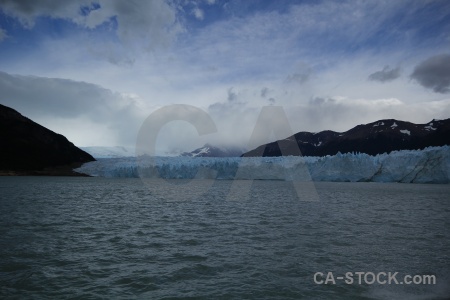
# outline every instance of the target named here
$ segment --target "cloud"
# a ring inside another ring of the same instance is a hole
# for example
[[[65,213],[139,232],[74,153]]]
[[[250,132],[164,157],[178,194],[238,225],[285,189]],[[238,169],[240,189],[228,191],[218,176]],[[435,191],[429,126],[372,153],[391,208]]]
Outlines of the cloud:
[[[246,145],[251,135],[260,110],[263,105],[279,105],[283,107],[287,115],[292,128],[293,132],[306,131],[317,132],[323,130],[345,131],[359,124],[364,124],[383,119],[396,119],[418,123],[426,123],[435,118],[444,119],[450,117],[450,99],[444,99],[435,101],[425,100],[408,103],[411,99],[406,94],[405,101],[395,97],[375,98],[349,97],[336,94],[327,95],[319,91],[317,95],[304,100],[304,94],[302,88],[293,93],[285,93],[284,86],[270,86],[270,95],[275,97],[267,97],[263,104],[261,100],[261,88],[249,86],[238,86],[235,101],[228,100],[229,93],[222,93],[222,101],[210,105],[207,111],[211,114],[218,127],[219,131],[216,136],[208,137],[208,141],[213,144],[219,142],[223,144]],[[369,86],[364,75],[359,79]],[[268,141],[261,139],[260,144]],[[365,88],[361,86],[363,96]],[[364,67],[360,73],[364,74]]]
[[[5,30],[1,28],[0,29],[0,42],[1,42],[6,38],[8,37]]]
[[[400,67],[395,68],[391,69],[388,64],[388,66],[386,66],[380,71],[375,72],[369,75],[368,78],[369,80],[383,82],[381,83],[392,81],[400,77],[400,73],[401,73]]]
[[[395,98],[379,99],[352,99],[336,97],[318,97],[313,99],[308,103],[296,106],[282,106],[289,120],[293,132],[307,131],[314,132],[325,130],[330,130],[341,132],[348,130],[359,124],[365,124],[382,119],[389,119],[393,118],[418,123],[425,123],[430,121],[434,118],[445,118],[449,116],[450,112],[450,99],[439,101],[425,102],[409,105]],[[237,140],[241,142],[241,146],[248,142],[254,128],[260,107],[248,107],[237,112],[233,106],[233,114],[235,118],[232,123],[221,121],[220,116],[214,115],[214,120],[220,125],[219,128],[224,128],[226,132],[221,132],[224,141],[231,143]],[[277,139],[286,138],[281,136],[271,137],[271,141]],[[259,144],[268,142],[268,140],[260,139]],[[222,110],[222,114],[227,113]]]
[[[312,131],[331,130],[340,132],[345,131],[359,124],[365,124],[382,119],[397,119],[417,123],[425,123],[430,121],[435,118],[440,119],[447,118],[450,114],[450,99],[438,101],[431,101],[408,104],[395,98],[375,99],[355,99],[335,96],[331,97],[313,97],[307,104],[284,108],[289,118],[291,125],[295,132],[302,131]]]
[[[313,106],[320,106],[332,104],[336,103],[336,100],[331,98],[317,97],[313,97],[309,102],[310,105]]]
[[[223,13],[228,17],[210,23],[204,22],[205,26],[194,32],[179,47],[183,60],[202,65],[215,65],[220,70],[213,75],[212,81],[216,79],[231,85],[230,79],[245,80],[250,77],[274,80],[286,79],[292,83],[304,84],[314,77],[320,76],[320,72],[337,64],[346,59],[365,54],[385,57],[383,64],[390,64],[395,69],[397,61],[392,61],[389,55],[395,52],[402,53],[403,57],[411,57],[420,52],[445,45],[445,40],[437,35],[449,32],[450,24],[443,21],[448,15],[448,7],[441,1],[429,2],[385,1],[374,2],[360,1],[322,1],[312,3],[308,1],[293,1],[290,5],[278,4],[270,5],[270,9],[264,9],[250,1],[231,1],[227,3],[230,11]],[[296,67],[302,62],[306,62],[313,73],[304,72]],[[442,23],[435,34],[425,33],[436,22]],[[376,70],[363,74],[365,81],[368,75]],[[433,11],[433,19],[427,14]],[[374,64],[368,64],[369,69]]]
[[[286,80],[284,81],[287,83],[295,83],[302,84],[309,80],[310,74],[310,72],[308,71],[304,71],[306,72],[295,73],[287,76]]]
[[[42,16],[71,20],[77,23],[81,21],[80,8],[82,6],[89,6],[91,1],[68,1],[70,2],[63,1],[41,0],[22,0],[18,1],[12,0],[0,0],[0,4],[3,12],[8,15],[17,18],[25,28],[30,29],[35,25],[35,18]]]
[[[235,91],[234,92],[232,87],[227,90],[227,100],[230,102],[236,101],[237,97],[237,93]]]
[[[431,57],[425,60],[415,67],[413,73],[409,76],[415,80],[424,87],[432,90],[437,93],[450,93],[450,54],[439,54]]]
[[[410,74],[416,64],[415,57],[425,57],[444,46],[444,40],[437,36],[449,32],[447,23],[424,34],[439,17],[442,21],[449,14],[435,8],[445,5],[438,1],[428,3],[395,1],[322,1],[312,4],[308,1],[295,1],[290,5],[276,3],[261,9],[249,5],[239,14],[225,11],[222,1],[216,1],[218,6],[207,6],[206,0],[130,1],[77,0],[69,1],[24,1],[0,0],[3,12],[18,19],[24,27],[31,28],[36,21],[35,31],[52,24],[49,17],[63,19],[78,25],[78,29],[56,39],[44,32],[36,32],[36,48],[8,56],[5,50],[0,57],[0,66],[8,73],[35,74],[42,77],[1,75],[0,101],[9,103],[12,107],[64,134],[80,145],[127,145],[132,140],[142,114],[152,112],[147,108],[172,103],[184,103],[202,107],[213,116],[219,127],[218,138],[208,137],[207,142],[245,143],[250,136],[261,106],[273,104],[284,106],[294,131],[346,130],[360,123],[366,123],[382,118],[396,118],[417,122],[426,122],[434,118],[449,118],[449,102],[440,94],[432,94],[418,84],[413,84],[403,76],[382,87],[368,80],[368,76],[385,83],[399,72],[398,63]],[[194,130],[182,138],[177,127],[162,141],[171,147],[182,147],[197,134]],[[196,6],[204,11],[205,22],[197,22],[191,12]],[[171,43],[175,46],[154,53],[153,48]],[[136,55],[139,50],[150,51],[151,55]],[[113,136],[111,140],[102,143],[103,136]],[[430,19],[426,13],[432,11],[437,17]],[[241,9],[241,1],[236,1],[235,10]],[[73,81],[53,77],[69,78]]]
[[[262,89],[261,90],[260,94],[262,98],[266,98],[269,92],[269,89],[266,87],[265,87]]]
[[[238,101],[238,95],[234,90],[233,92],[233,88],[229,88],[227,91],[227,97],[226,101],[219,101],[209,105],[208,107],[208,111],[215,113],[226,115],[229,111],[233,111],[240,108],[241,107],[245,106],[245,102],[242,102]]]
[[[100,0],[95,1],[87,0],[65,1],[40,0],[0,0],[0,4],[4,13],[10,16],[17,18],[24,27],[30,29],[34,26],[36,18],[41,17],[47,17],[67,20],[87,29],[93,29],[105,23],[111,23],[118,22],[115,30],[117,35],[122,43],[129,46],[146,50],[151,50],[163,45],[167,45],[175,35],[181,31],[181,27],[176,18],[176,9],[165,0],[142,1]]]
[[[100,143],[112,143],[109,145],[134,145],[137,131],[143,118],[142,111],[144,107],[138,96],[130,94],[120,94],[90,83],[61,79],[31,76],[12,75],[0,71],[0,103],[15,109],[25,116],[55,131],[64,135],[73,142],[81,146],[96,145]],[[91,127],[86,131],[79,130],[74,132],[74,124],[78,124],[82,128]]]
[[[199,20],[203,20],[204,18],[204,13],[202,9],[201,11],[201,9],[197,7],[192,10],[192,14]]]
[[[24,115],[54,131],[64,135],[78,146],[131,146],[135,144],[137,132],[143,121],[155,108],[144,102],[138,95],[120,93],[89,83],[64,79],[13,75],[0,72],[0,102],[17,110]],[[370,122],[385,118],[395,118],[408,121],[425,123],[434,118],[447,118],[450,114],[450,99],[409,104],[403,102],[396,98],[374,99],[358,99],[346,97],[318,95],[303,103],[290,107],[283,98],[286,94],[271,85],[270,92],[274,97],[269,98],[264,105],[271,104],[283,105],[293,131],[318,131],[328,129],[339,131],[345,131],[358,124]],[[194,129],[184,123],[168,125],[159,133],[158,146],[162,153],[175,149],[189,151],[208,142],[219,145],[247,145],[261,109],[261,89],[249,86],[238,86],[238,88],[223,88],[219,91],[213,87],[199,98],[222,99],[206,107],[218,128],[218,133],[200,137]],[[261,139],[261,144],[269,141]]]

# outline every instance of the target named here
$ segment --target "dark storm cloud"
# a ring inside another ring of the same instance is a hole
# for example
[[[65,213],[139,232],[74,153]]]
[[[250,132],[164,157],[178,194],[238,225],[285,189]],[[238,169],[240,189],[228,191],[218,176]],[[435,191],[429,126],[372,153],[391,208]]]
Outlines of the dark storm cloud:
[[[389,66],[385,66],[381,71],[378,71],[373,73],[369,75],[368,79],[372,81],[378,81],[383,83],[386,82],[392,81],[400,77],[400,69],[399,67],[391,69]]]
[[[450,93],[450,54],[440,54],[429,58],[417,65],[414,70],[410,77],[426,88],[432,89],[434,92],[441,93]]]

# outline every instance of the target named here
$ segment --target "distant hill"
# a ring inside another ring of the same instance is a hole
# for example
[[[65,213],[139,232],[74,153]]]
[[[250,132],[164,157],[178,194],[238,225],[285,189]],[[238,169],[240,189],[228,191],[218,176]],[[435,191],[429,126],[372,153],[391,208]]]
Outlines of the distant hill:
[[[322,131],[317,133],[305,132],[299,132],[285,139],[262,145],[242,155],[246,157],[259,156],[264,156],[271,157],[275,156],[298,155],[299,148],[302,156],[319,156],[334,155],[338,153],[349,153],[356,152],[365,153],[371,155],[386,153],[397,150],[406,150],[423,149],[429,146],[437,146],[450,145],[450,119],[440,120],[433,120],[425,124],[417,124],[391,119],[386,119],[371,123],[357,126],[345,132],[335,132],[330,130]]]
[[[219,147],[208,144],[206,144],[202,147],[194,150],[190,152],[185,152],[180,155],[181,156],[194,157],[238,157],[242,155],[245,151],[243,148],[235,147]]]
[[[62,135],[54,132],[42,126],[23,116],[18,111],[0,104],[0,174],[5,175],[79,175],[71,170],[82,165],[83,163],[96,160],[91,155],[83,151],[70,142]]]

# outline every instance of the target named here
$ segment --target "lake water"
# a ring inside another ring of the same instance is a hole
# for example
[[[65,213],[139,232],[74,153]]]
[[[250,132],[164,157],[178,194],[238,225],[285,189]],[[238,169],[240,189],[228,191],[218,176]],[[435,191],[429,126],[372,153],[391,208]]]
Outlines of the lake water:
[[[359,183],[315,183],[320,201],[300,201],[289,181],[254,181],[249,196],[232,200],[228,198],[231,181],[215,181],[204,194],[190,197],[178,194],[177,185],[154,186],[135,179],[74,178],[54,177],[2,177],[0,183],[0,298],[17,298],[150,299],[449,299],[450,292],[450,185]],[[359,282],[355,272],[398,272],[396,279],[401,282],[404,275],[434,275],[437,283],[415,285]],[[315,272],[323,272],[316,279],[325,280],[328,271],[336,277],[353,272],[354,284],[347,284],[342,280],[319,285],[314,282]],[[188,188],[195,190],[197,185],[191,184]]]

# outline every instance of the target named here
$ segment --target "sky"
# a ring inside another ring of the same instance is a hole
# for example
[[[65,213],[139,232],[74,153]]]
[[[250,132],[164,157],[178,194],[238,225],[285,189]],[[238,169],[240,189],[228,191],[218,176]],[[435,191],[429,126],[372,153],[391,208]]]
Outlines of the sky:
[[[222,146],[229,145],[246,147],[263,106],[282,106],[293,132],[330,130],[345,131],[357,125],[391,118],[418,123],[426,123],[434,119],[450,118],[450,1],[397,1],[369,0],[332,1],[182,0],[123,1],[119,0],[0,0],[0,103],[13,108],[38,123],[65,136],[77,146],[134,146],[140,129],[145,119],[168,105],[187,104],[201,109],[211,117],[217,128],[216,132],[199,136],[194,126],[186,121],[171,121],[162,127],[157,138],[157,153],[163,155],[192,150],[206,143]],[[267,135],[261,138],[260,143],[284,137]]]

